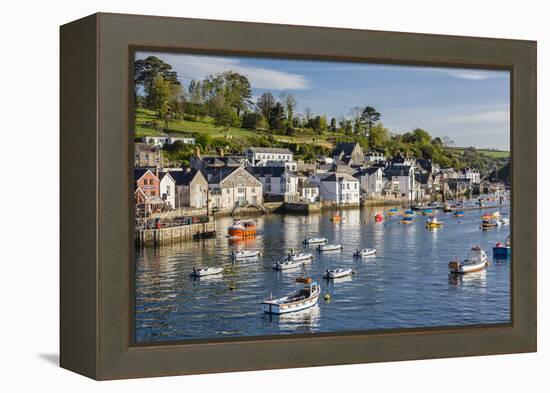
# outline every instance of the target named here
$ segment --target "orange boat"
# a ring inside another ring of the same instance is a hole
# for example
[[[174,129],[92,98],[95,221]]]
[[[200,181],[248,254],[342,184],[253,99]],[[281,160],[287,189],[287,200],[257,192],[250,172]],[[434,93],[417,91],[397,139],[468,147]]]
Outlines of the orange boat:
[[[256,222],[252,220],[244,220],[236,219],[233,223],[228,229],[228,235],[231,237],[238,237],[242,238],[245,237],[256,236]]]
[[[334,215],[330,220],[333,222],[340,222],[341,218],[339,215]]]

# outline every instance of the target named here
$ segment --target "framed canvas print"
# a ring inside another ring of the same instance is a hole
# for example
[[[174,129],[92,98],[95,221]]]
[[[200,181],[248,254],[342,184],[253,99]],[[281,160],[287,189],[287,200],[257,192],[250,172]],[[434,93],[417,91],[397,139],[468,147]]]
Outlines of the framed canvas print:
[[[536,351],[536,42],[111,14],[96,14],[61,27],[61,366],[96,379],[110,379]]]

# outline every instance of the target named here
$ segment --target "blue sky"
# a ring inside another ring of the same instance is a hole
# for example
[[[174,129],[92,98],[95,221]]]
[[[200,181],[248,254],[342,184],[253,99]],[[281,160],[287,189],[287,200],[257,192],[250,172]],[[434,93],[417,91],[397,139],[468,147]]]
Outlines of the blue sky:
[[[349,117],[350,107],[372,105],[382,114],[381,122],[394,133],[403,133],[420,126],[434,136],[451,138],[457,146],[470,146],[509,150],[510,114],[510,79],[507,71],[391,65],[325,61],[285,60],[269,58],[194,55],[165,53],[142,53],[136,53],[136,59],[154,55],[173,66],[186,89],[191,79],[201,80],[209,74],[229,70],[241,73],[248,77],[253,88],[254,99],[269,90],[277,98],[282,92],[294,95],[299,103],[296,113],[303,113],[305,107],[310,107],[315,115],[326,115],[328,119],[342,115]]]

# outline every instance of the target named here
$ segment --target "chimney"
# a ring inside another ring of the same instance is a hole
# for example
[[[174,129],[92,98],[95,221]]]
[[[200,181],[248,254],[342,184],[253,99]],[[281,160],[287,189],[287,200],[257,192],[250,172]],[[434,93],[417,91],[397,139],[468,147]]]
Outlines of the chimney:
[[[200,147],[196,145],[194,151],[195,156],[198,160],[199,159],[201,158],[200,153]]]

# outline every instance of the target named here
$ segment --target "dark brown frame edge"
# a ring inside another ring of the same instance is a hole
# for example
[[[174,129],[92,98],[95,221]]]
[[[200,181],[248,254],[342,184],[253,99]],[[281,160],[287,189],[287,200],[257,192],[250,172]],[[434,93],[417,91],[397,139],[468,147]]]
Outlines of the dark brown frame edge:
[[[111,14],[96,14],[61,27],[61,357],[61,366],[95,379],[111,379],[389,361],[528,352],[536,351],[536,189],[536,42],[525,41],[310,27]],[[513,74],[511,90],[512,199],[512,323],[508,325],[398,330],[379,332],[237,339],[228,341],[142,346],[132,346],[130,286],[133,245],[130,216],[131,158],[130,112],[129,57],[134,48],[152,48],[169,51],[209,51],[232,54],[387,63],[507,69]]]

